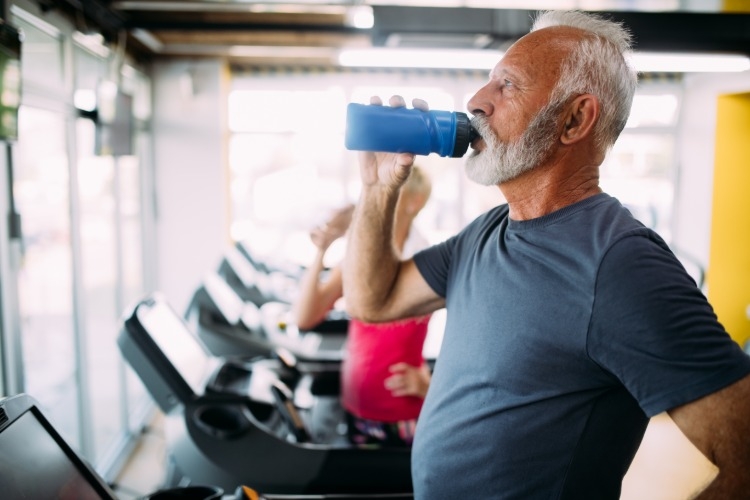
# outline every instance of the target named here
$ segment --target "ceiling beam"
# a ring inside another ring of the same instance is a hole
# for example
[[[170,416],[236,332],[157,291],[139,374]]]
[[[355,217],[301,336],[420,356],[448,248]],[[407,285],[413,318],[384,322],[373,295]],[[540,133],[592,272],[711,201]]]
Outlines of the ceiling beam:
[[[603,11],[595,13],[623,23],[632,31],[635,49],[649,51],[698,51],[707,52],[718,51],[750,53],[750,14],[744,13],[645,12],[624,11]],[[528,32],[536,11],[503,9],[447,8],[429,8],[390,6],[373,6],[375,25],[373,29],[373,41],[375,45],[384,45],[386,40],[394,34],[402,35],[431,33],[460,34],[476,33],[490,36],[496,39],[510,39],[517,38]]]

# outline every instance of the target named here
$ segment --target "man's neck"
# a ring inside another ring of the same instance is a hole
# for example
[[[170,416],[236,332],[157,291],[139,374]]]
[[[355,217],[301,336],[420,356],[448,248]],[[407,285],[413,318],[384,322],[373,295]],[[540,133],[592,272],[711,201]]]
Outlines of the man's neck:
[[[598,166],[585,166],[575,167],[559,165],[543,165],[513,180],[503,183],[499,187],[509,205],[511,220],[529,220],[543,216],[602,192],[598,180]]]

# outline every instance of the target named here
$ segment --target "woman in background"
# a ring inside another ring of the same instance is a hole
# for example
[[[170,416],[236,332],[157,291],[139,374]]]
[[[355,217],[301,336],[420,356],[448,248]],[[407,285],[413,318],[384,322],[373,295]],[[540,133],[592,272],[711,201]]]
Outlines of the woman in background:
[[[341,390],[342,404],[347,414],[349,439],[356,444],[380,444],[402,446],[411,446],[418,416],[430,382],[430,372],[422,353],[430,315],[387,323],[369,324],[350,319],[342,367]],[[294,308],[297,325],[301,330],[314,329],[325,317],[343,295],[341,271],[338,266],[334,267],[321,279],[326,251],[334,241],[345,234],[351,221],[353,206],[349,205],[335,212],[328,221],[311,232],[311,238],[317,249],[316,255],[300,282],[300,289]],[[396,210],[393,238],[393,244],[403,258],[407,258],[429,244],[412,225],[413,220],[426,204],[431,192],[431,182],[422,169],[415,166],[401,191]]]

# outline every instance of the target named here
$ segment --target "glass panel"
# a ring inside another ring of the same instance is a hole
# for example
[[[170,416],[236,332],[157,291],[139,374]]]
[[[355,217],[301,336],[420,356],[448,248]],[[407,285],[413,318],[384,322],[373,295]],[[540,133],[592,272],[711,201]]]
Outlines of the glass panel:
[[[25,391],[37,399],[54,425],[74,447],[80,446],[78,431],[78,391],[75,378],[76,364],[72,294],[72,263],[70,231],[69,174],[65,144],[65,121],[62,116],[52,112],[22,106],[19,113],[19,139],[15,148],[16,156],[14,194],[22,217],[24,256],[19,276],[19,296],[22,325]]]
[[[236,132],[249,131],[267,132],[310,131],[321,130],[327,132],[343,133],[345,122],[345,97],[342,89],[336,87],[323,91],[245,91],[235,90],[229,94],[229,129]]]
[[[63,76],[61,42],[58,36],[48,33],[24,20],[16,17],[13,22],[23,31],[22,52],[22,77],[24,85],[31,84],[53,90],[55,94],[59,94],[61,90],[65,88]]]
[[[656,230],[669,243],[671,235],[670,222],[674,191],[674,175],[675,141],[672,133],[662,133],[636,134],[625,131],[620,137],[605,161],[601,168],[601,185],[605,191],[614,196],[630,208],[634,215],[646,225]]]
[[[230,140],[229,153],[233,215],[232,234],[235,239],[249,240],[257,245],[256,251],[263,253],[278,251],[280,246],[289,250],[288,258],[296,262],[305,262],[309,260],[311,248],[305,234],[313,219],[323,216],[324,208],[344,204],[347,199],[346,187],[348,176],[343,148],[345,117],[345,95],[340,87],[334,86],[323,90],[305,91],[285,91],[271,90],[249,91],[234,90],[229,97],[229,122],[231,130],[255,132],[234,134]],[[296,243],[286,244],[290,239]]]
[[[672,94],[660,94],[650,95],[635,95],[629,118],[626,127],[630,128],[642,126],[671,126],[676,123],[678,106],[678,100],[676,95]]]
[[[357,199],[359,186],[356,154],[344,149],[346,98],[341,87],[333,86],[325,90],[300,91],[264,90],[235,90],[229,96],[229,127],[236,132],[230,139],[229,154],[233,214],[232,235],[234,239],[247,241],[260,255],[273,253],[303,264],[308,263],[314,250],[307,235],[309,229],[324,218],[328,210]],[[409,101],[418,96],[427,100],[434,109],[454,110],[454,98],[441,88],[422,86],[359,86],[354,88],[351,102],[369,102],[370,95],[379,95],[386,99],[393,94],[400,94]],[[445,160],[434,156],[418,159],[423,166],[436,167],[436,192],[454,190],[461,170],[456,170],[457,160]],[[425,210],[419,217],[436,219],[457,226],[461,218],[445,216],[452,210]],[[429,237],[435,233],[436,222],[422,224],[416,221]],[[451,203],[455,208],[455,194]]]
[[[78,175],[82,266],[88,378],[93,427],[94,456],[90,459],[95,462],[100,460],[110,444],[114,440],[121,428],[120,415],[121,408],[118,388],[120,377],[118,366],[120,356],[116,346],[116,335],[119,330],[119,314],[117,300],[117,275],[116,222],[114,188],[115,163],[112,157],[94,156],[95,126],[92,121],[80,118],[77,122],[78,154]]]
[[[118,162],[120,197],[120,221],[122,229],[122,244],[121,248],[123,275],[123,294],[121,308],[133,303],[142,297],[144,290],[143,275],[142,226],[140,196],[140,166],[137,158],[133,156],[118,157]]]
[[[153,252],[146,252],[145,245],[149,240],[146,234],[148,211],[145,204],[152,198],[144,195],[143,189],[147,189],[143,178],[147,175],[144,171],[144,163],[148,163],[150,144],[150,132],[140,132],[135,135],[138,157],[124,157],[120,159],[121,215],[123,235],[122,248],[123,270],[123,300],[120,315],[137,301],[143,297],[148,287],[153,287],[154,277],[146,276],[146,268],[154,269],[153,263],[146,262],[146,255],[153,256]],[[128,429],[137,433],[143,426],[144,410],[152,401],[140,379],[128,366],[125,371],[128,412]],[[134,96],[135,101],[140,100],[138,91]],[[153,281],[148,284],[144,281],[149,278]]]
[[[74,104],[77,108],[88,111],[93,111],[97,105],[97,90],[98,86],[106,74],[107,68],[107,64],[106,60],[96,56],[84,49],[76,46],[74,50],[74,62],[76,70],[75,75],[76,80],[75,85]]]
[[[141,120],[148,120],[151,116],[152,112],[151,101],[151,90],[150,81],[141,73],[134,70],[131,78],[124,78],[123,82],[123,90],[127,93],[133,96],[133,112],[134,118]]]

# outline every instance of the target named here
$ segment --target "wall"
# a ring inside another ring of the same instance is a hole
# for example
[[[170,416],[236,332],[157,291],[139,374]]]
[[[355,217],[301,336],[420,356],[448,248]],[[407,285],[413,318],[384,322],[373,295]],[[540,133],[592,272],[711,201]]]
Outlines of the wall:
[[[713,209],[709,266],[712,272],[708,274],[709,298],[721,322],[736,341],[742,345],[750,338],[750,286],[750,259],[747,252],[750,247],[750,168],[750,144],[747,139],[750,134],[750,92],[739,94],[724,94],[719,98],[716,137],[716,149],[714,173]]]
[[[222,62],[215,60],[185,61],[156,62],[153,68],[154,116],[153,120],[158,259],[158,287],[177,310],[183,312],[204,273],[217,268],[222,253],[228,243],[227,177],[224,138],[226,127],[223,86],[228,78]]]
[[[697,258],[706,266],[709,260],[709,250],[711,235],[711,222],[713,179],[713,172],[715,157],[715,138],[718,95],[726,93],[737,93],[750,90],[750,71],[737,74],[689,74],[684,77],[684,91],[680,122],[678,128],[678,166],[680,174],[677,180],[673,227],[673,244]]]

